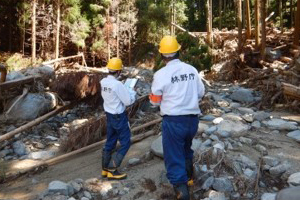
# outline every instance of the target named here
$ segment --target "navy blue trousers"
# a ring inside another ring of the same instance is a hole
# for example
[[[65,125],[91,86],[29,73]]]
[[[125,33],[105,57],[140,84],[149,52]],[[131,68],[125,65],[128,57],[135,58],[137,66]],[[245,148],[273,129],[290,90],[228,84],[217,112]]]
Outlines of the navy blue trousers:
[[[186,115],[184,116],[164,116],[162,124],[162,137],[164,156],[164,160],[167,172],[167,176],[171,184],[175,185],[185,183],[187,183],[188,179],[185,164],[188,159],[193,160],[193,150],[191,149],[192,141],[196,133],[198,128],[198,124],[199,120],[197,116],[193,115]]]
[[[128,117],[126,111],[121,114],[111,114],[106,112],[107,122],[107,140],[104,147],[104,151],[111,153],[115,148],[118,140],[120,143],[121,147],[119,148],[117,153],[122,155],[125,156],[130,147],[131,143],[130,139],[131,135],[130,129],[129,128]]]

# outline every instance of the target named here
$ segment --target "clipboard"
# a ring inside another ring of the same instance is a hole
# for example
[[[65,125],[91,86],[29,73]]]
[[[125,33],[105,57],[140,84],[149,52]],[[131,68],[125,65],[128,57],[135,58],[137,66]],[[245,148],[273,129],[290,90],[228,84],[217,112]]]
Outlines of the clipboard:
[[[125,86],[131,89],[135,89],[134,88],[136,85],[139,79],[135,78],[127,78],[124,84]]]

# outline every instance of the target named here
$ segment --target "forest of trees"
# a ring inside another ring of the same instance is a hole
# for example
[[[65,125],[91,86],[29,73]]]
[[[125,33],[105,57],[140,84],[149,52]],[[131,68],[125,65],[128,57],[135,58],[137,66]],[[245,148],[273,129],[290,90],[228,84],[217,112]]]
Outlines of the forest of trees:
[[[265,47],[265,30],[266,22],[284,32],[287,29],[295,27],[294,44],[299,46],[299,30],[300,16],[299,12],[300,0],[196,0],[168,0],[164,1],[152,0],[9,0],[0,2],[0,51],[18,52],[31,57],[34,64],[37,59],[46,60],[71,55],[83,52],[90,66],[104,66],[110,56],[118,56],[124,59],[127,64],[143,58],[147,53],[155,51],[157,45],[161,37],[166,34],[178,34],[179,30],[170,24],[175,24],[191,32],[207,32],[207,45],[211,44],[211,33],[214,28],[231,30],[238,26],[239,32],[239,50],[242,46],[242,29],[246,29],[246,38],[255,37],[257,47]]]

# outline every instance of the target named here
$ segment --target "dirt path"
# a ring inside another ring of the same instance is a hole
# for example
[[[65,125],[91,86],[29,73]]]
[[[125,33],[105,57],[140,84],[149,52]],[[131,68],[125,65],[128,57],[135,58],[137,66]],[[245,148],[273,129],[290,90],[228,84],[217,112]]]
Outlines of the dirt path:
[[[79,178],[84,180],[95,177],[100,178],[101,162],[100,160],[101,156],[101,149],[95,151],[84,154],[70,160],[51,166],[44,172],[27,177],[23,177],[7,184],[0,185],[0,199],[33,199],[38,194],[47,189],[49,183],[54,180],[60,180],[66,182]],[[123,163],[123,168],[127,163],[130,158],[137,158],[143,155],[150,150],[151,142],[158,136],[152,136],[138,143],[132,145],[130,150],[127,155]],[[158,159],[151,160],[151,165],[155,165],[155,171],[158,169],[164,169],[162,160]],[[133,167],[128,174],[128,180],[138,180],[136,169]],[[143,167],[140,164],[139,167]]]

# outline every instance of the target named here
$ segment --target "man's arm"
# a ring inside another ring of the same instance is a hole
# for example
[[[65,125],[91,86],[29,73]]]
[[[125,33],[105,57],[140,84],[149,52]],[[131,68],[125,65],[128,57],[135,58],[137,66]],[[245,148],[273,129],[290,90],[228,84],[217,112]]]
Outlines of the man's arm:
[[[152,84],[151,91],[152,93],[149,95],[150,103],[155,106],[159,106],[162,100],[162,86],[161,81],[159,82],[157,75],[154,75],[154,79]]]
[[[199,100],[202,99],[205,93],[205,88],[200,75],[199,77],[198,75],[198,98]]]
[[[136,99],[136,92],[130,89],[128,89],[121,83],[117,85],[116,92],[117,96],[119,97],[121,101],[125,106],[129,106],[129,105],[133,104]]]

